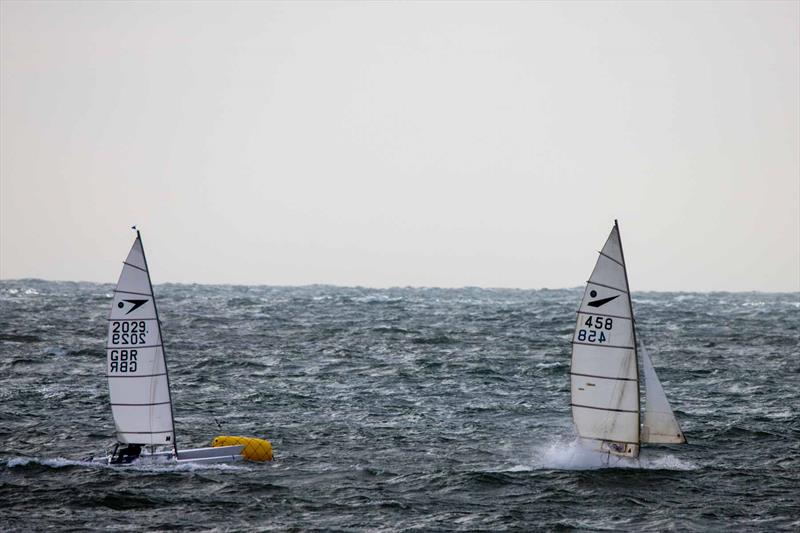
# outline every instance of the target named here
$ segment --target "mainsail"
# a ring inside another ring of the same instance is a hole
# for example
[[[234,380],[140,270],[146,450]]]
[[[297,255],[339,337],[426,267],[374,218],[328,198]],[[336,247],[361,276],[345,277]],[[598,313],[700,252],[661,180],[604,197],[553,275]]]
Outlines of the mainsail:
[[[571,404],[574,423],[579,436],[594,444],[594,448],[619,455],[635,457],[639,454],[640,433],[639,377],[637,363],[636,342],[626,269],[618,227],[615,223],[597,261],[586,287],[577,316],[577,323],[572,342],[571,377]]]
[[[642,365],[644,373],[646,396],[646,406],[643,419],[642,432],[642,443],[670,443],[679,444],[687,442],[678,422],[670,406],[665,393],[648,354],[643,343],[641,343]]]
[[[169,446],[177,451],[169,383],[157,310],[140,235],[137,230],[137,236],[124,263],[114,294],[109,320],[107,347],[107,374],[112,412],[116,427],[117,439],[120,443]]]

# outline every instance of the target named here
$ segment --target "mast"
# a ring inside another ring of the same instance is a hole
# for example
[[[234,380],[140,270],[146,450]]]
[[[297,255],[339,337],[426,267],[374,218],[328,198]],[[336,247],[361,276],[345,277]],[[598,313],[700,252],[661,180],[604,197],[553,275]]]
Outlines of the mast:
[[[168,370],[168,366],[166,362],[166,355],[164,347],[164,342],[161,327],[161,323],[157,308],[156,300],[153,289],[148,267],[142,239],[139,230],[134,226],[137,234],[137,238],[140,242],[144,262],[150,291],[153,296],[153,303],[161,346],[162,355],[164,360],[164,367],[166,376],[168,397],[169,398],[172,427],[172,440],[173,450],[176,456],[178,455],[177,439],[177,435],[175,431],[174,416],[174,409],[171,394],[171,389]]]
[[[632,305],[632,299],[630,286],[627,273],[627,269],[622,242],[617,218],[614,222],[618,237],[623,266],[623,270],[628,291],[628,300],[631,319],[631,324],[633,336],[633,344],[635,361],[636,373],[637,396],[639,397],[639,422],[637,425],[637,440],[641,447],[641,398],[640,381],[639,368],[638,345],[636,334],[635,320]]]

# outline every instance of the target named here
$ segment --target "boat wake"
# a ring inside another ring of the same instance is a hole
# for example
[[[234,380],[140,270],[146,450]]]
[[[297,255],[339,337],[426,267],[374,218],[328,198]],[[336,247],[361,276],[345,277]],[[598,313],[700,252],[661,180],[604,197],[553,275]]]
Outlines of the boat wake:
[[[528,465],[531,470],[548,469],[575,470],[584,470],[614,468],[647,469],[652,470],[675,470],[684,471],[698,469],[698,465],[678,458],[670,454],[663,454],[653,449],[644,449],[638,459],[610,456],[582,447],[578,438],[571,441],[554,441],[534,449],[532,464]],[[520,465],[517,470],[523,470],[524,466]]]
[[[51,458],[13,457],[4,462],[7,468],[19,468],[31,465],[39,465],[51,468],[82,467],[146,472],[182,472],[205,471],[225,471],[238,472],[251,470],[246,466],[223,463],[156,463],[130,464],[122,466],[108,464],[108,457],[97,457],[89,459],[79,460],[68,459],[60,457]]]

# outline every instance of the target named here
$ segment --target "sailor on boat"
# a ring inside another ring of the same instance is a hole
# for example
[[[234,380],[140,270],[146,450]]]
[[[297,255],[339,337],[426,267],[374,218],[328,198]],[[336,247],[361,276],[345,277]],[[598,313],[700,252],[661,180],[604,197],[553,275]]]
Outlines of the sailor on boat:
[[[131,463],[139,458],[141,454],[143,445],[139,444],[129,444],[121,448],[119,444],[117,444],[109,460],[109,464],[127,464]]]

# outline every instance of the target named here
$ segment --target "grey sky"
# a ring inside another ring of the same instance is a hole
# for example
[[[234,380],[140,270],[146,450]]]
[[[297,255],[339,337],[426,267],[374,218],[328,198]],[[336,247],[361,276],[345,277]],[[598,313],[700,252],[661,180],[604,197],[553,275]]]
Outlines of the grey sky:
[[[141,227],[154,282],[450,286],[567,287],[584,283],[615,217],[619,219],[633,290],[800,290],[800,2],[561,3],[281,3],[3,2],[1,6],[0,165],[0,276],[113,282],[132,240],[131,223]]]

